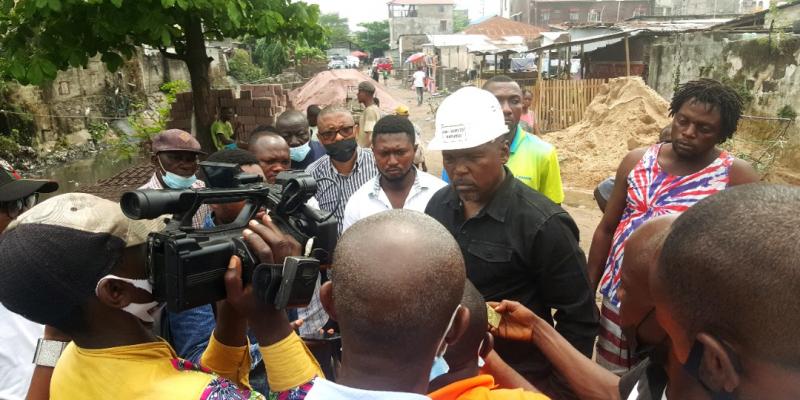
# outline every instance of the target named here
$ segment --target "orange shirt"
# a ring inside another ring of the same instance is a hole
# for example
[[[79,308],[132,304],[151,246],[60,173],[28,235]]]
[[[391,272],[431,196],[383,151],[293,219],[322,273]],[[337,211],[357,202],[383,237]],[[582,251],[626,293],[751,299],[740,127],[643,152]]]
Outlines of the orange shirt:
[[[475,377],[455,382],[427,395],[433,400],[536,400],[550,400],[547,396],[538,393],[528,392],[521,389],[497,389],[492,376],[483,374]]]

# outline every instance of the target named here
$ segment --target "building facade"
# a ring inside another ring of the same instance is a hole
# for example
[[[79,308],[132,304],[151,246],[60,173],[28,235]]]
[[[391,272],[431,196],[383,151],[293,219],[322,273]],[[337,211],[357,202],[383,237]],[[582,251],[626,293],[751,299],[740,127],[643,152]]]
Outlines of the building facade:
[[[426,39],[426,34],[453,34],[453,20],[455,4],[455,0],[391,0],[388,4],[388,10],[390,41],[390,48],[394,51],[405,52],[411,50],[419,50]]]
[[[517,21],[543,27],[555,24],[613,23],[623,21],[629,18],[651,14],[652,1],[648,0],[623,0],[619,1],[607,0],[594,1],[578,0],[502,0],[501,12],[504,17]]]

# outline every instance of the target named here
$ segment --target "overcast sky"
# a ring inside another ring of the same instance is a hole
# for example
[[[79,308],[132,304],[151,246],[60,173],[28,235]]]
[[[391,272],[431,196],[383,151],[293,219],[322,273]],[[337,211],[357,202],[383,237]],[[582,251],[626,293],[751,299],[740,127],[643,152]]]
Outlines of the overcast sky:
[[[303,0],[307,2],[320,5],[321,11],[325,13],[338,12],[340,16],[348,18],[351,29],[356,29],[358,23],[387,19],[388,13],[387,0]],[[500,8],[500,0],[456,0],[457,8],[462,9],[468,9],[470,19],[474,19],[486,15],[494,15],[499,14]]]

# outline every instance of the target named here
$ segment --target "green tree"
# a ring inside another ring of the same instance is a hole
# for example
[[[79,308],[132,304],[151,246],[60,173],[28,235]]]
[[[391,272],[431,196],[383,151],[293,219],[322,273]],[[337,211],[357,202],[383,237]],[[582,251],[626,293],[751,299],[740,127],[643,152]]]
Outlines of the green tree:
[[[383,51],[390,49],[389,42],[389,27],[388,20],[382,20],[384,21],[367,22],[358,24],[363,30],[355,32],[355,41],[358,46],[369,53],[372,57],[383,55]]]
[[[264,39],[258,39],[253,54],[253,61],[266,71],[267,75],[276,75],[281,73],[283,69],[289,66],[289,56],[287,46],[280,42],[270,42]]]
[[[233,54],[228,63],[231,76],[241,83],[253,82],[264,77],[264,71],[252,62],[250,54],[246,50],[240,49],[234,49]]]
[[[351,40],[351,33],[349,27],[347,18],[340,17],[338,13],[324,13],[319,18],[319,24],[327,30],[328,36],[328,45],[332,47],[345,44]]]
[[[454,10],[453,19],[453,32],[456,33],[463,31],[469,24],[469,20],[467,10]]]
[[[210,60],[205,45],[207,39],[239,38],[248,34],[279,42],[300,39],[312,44],[324,43],[326,31],[318,24],[319,6],[287,0],[0,0],[0,47],[9,55],[4,72],[22,83],[37,84],[54,78],[58,70],[87,65],[89,58],[99,54],[110,70],[116,71],[127,58],[134,56],[136,45],[147,45],[158,49],[167,57],[186,62],[190,75],[198,139],[205,150],[213,149],[209,132],[214,114],[209,101],[211,88],[209,73]]]

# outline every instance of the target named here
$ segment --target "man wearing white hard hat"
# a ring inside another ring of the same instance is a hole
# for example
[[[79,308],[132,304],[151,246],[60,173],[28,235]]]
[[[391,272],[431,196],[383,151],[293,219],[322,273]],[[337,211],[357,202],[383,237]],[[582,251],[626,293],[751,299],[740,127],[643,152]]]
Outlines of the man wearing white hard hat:
[[[516,179],[505,165],[509,157],[509,147],[503,136],[508,132],[500,103],[490,92],[471,87],[461,89],[445,99],[437,111],[434,137],[428,149],[442,151],[444,167],[450,178],[450,185],[437,192],[429,201],[426,212],[445,226],[459,243],[466,263],[467,275],[488,301],[515,300],[525,305],[551,324],[577,349],[590,358],[598,326],[597,310],[586,273],[586,258],[578,244],[579,232],[575,222],[562,208]],[[496,339],[494,348],[507,362],[536,386],[552,397],[561,398],[565,389],[553,373],[546,359],[533,345]]]

